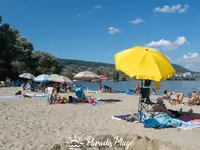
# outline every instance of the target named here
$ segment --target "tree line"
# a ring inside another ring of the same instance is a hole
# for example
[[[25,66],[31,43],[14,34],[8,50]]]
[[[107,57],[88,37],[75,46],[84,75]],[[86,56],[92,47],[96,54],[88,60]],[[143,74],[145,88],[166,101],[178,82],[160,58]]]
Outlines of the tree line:
[[[7,77],[13,78],[17,78],[19,74],[26,72],[33,73],[31,74],[37,75],[45,73],[51,74],[53,73],[60,74],[62,70],[62,66],[59,62],[56,57],[48,53],[39,51],[34,49],[34,45],[23,36],[19,33],[21,32],[14,28],[9,24],[8,23],[4,23],[2,18],[0,15],[0,79]]]

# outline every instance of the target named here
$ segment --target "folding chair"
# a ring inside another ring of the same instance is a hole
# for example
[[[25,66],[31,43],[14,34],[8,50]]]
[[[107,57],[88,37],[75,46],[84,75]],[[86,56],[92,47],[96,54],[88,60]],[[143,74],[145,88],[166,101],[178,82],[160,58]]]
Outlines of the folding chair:
[[[150,100],[150,88],[141,88],[140,93],[140,95],[141,93],[139,102],[140,104],[139,103],[140,110],[139,108],[140,111],[151,112],[153,108],[153,106],[157,103],[155,103]]]
[[[142,82],[140,90],[140,95],[139,100],[138,111],[140,115],[140,123],[141,121],[141,113],[143,112],[148,112],[146,113],[154,111],[153,110],[153,108],[156,103],[152,102],[150,99],[150,88],[147,87],[150,86],[151,82],[150,80],[150,82],[146,80],[144,84],[144,86],[146,86],[144,89],[143,84],[143,80]]]

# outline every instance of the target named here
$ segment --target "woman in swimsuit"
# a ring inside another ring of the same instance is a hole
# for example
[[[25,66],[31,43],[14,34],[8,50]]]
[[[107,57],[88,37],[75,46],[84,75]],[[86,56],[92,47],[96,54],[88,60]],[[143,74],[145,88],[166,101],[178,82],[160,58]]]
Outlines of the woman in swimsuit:
[[[197,91],[193,91],[190,97],[188,97],[187,102],[188,104],[193,105],[200,105],[200,99],[197,93],[195,92]]]
[[[172,93],[174,94],[170,95],[170,98],[169,103],[173,105],[180,104],[182,104],[183,96],[184,98],[184,93],[182,92],[180,93]]]

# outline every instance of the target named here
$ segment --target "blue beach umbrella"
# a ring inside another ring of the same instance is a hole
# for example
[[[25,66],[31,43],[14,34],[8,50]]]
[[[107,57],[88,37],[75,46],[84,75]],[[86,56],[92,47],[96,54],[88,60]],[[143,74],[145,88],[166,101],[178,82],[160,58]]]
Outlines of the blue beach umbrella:
[[[36,82],[48,82],[48,80],[51,76],[47,74],[43,74],[38,76],[33,80]]]

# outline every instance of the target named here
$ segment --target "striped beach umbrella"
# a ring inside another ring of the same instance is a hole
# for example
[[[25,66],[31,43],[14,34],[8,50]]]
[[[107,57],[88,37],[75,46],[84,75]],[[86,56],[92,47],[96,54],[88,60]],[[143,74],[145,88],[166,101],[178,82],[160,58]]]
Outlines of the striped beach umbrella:
[[[33,80],[36,82],[48,82],[48,80],[51,76],[47,74],[43,74],[38,76]]]
[[[108,80],[108,77],[103,75],[101,75],[99,76],[101,80]]]
[[[73,79],[78,80],[89,80],[96,79],[100,79],[100,77],[95,73],[88,71],[85,71],[81,72],[77,74],[73,77]]]
[[[62,83],[73,83],[72,80],[71,80],[68,78],[64,76],[61,75],[57,76],[52,76],[47,80],[50,81]]]

